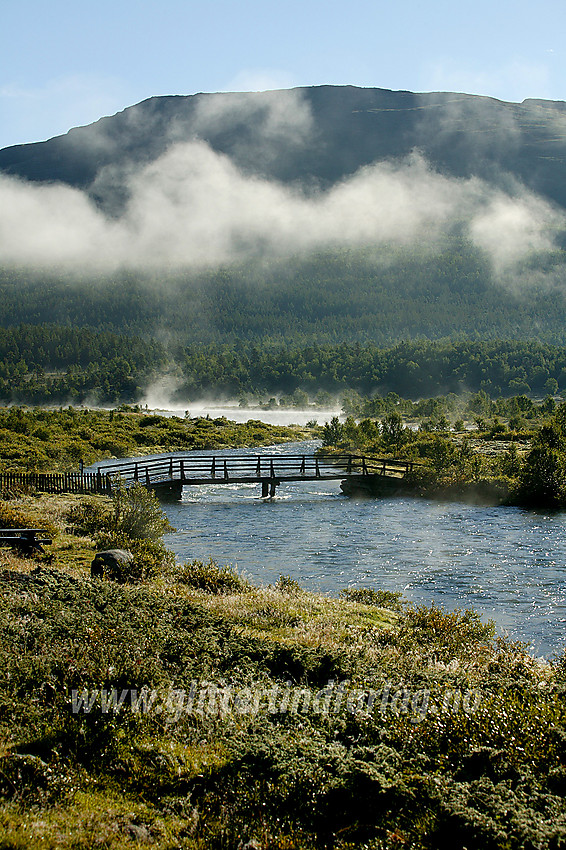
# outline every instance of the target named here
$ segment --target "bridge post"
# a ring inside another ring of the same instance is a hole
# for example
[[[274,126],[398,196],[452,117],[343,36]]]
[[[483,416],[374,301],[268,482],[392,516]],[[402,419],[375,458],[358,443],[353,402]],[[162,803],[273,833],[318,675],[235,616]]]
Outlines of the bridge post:
[[[262,490],[262,495],[261,493],[262,498],[266,498],[269,494],[269,480],[265,478],[261,480]]]
[[[259,478],[261,475],[261,458],[258,454],[257,459],[256,472],[256,476]]]
[[[180,478],[182,482],[184,479],[184,461],[182,458],[180,461]]]
[[[270,483],[270,497],[275,497],[276,487],[279,482],[276,479],[272,479]]]
[[[367,470],[366,459],[364,456],[362,464],[362,475],[366,476],[368,474]]]
[[[214,457],[212,458],[211,477],[213,480],[216,476],[216,458]]]
[[[174,458],[170,457],[169,466],[169,475],[172,480],[173,477],[173,459]]]
[[[138,463],[136,463],[134,469],[134,481],[136,481],[136,483],[139,479],[139,476]]]
[[[224,460],[224,479],[227,480],[229,479],[228,471],[227,466],[227,462],[228,461]]]
[[[183,486],[181,481],[174,481],[170,483],[162,483],[153,485],[151,488],[161,502],[169,502],[180,501],[182,498],[182,492]]]
[[[147,466],[145,470],[146,485],[149,486],[150,484],[150,479],[149,470]]]
[[[319,461],[317,457],[315,460],[315,474],[317,478],[320,478],[321,476],[320,474]]]
[[[300,474],[304,475],[305,473],[305,469],[306,459],[304,455],[303,454],[300,470]]]
[[[349,455],[347,467],[347,474],[351,474],[352,470],[352,455]]]

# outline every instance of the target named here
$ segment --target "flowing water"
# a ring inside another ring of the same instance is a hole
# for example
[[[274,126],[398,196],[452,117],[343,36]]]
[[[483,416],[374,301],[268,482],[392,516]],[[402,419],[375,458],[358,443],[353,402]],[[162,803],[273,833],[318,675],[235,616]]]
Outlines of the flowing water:
[[[162,506],[177,531],[165,539],[180,561],[197,558],[232,564],[256,583],[274,583],[280,575],[289,575],[307,589],[334,594],[347,587],[367,587],[400,592],[413,603],[437,603],[447,609],[472,608],[495,622],[499,633],[526,642],[535,656],[552,657],[566,646],[566,513],[530,512],[514,508],[481,507],[408,498],[369,500],[350,500],[341,494],[338,481],[281,484],[274,499],[262,500],[260,484],[213,485],[184,487],[182,502]],[[310,442],[257,449],[198,452],[209,455],[311,453],[317,444]]]

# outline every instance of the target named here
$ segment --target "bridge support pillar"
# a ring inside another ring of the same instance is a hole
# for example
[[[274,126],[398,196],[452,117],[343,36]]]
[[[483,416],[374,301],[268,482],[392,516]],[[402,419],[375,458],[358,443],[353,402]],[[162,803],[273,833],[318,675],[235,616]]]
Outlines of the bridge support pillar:
[[[180,501],[182,497],[182,493],[183,485],[181,481],[175,481],[162,484],[154,484],[150,487],[155,493],[160,501],[165,502],[169,502]]]
[[[262,492],[262,498],[273,497],[275,496],[276,488],[281,482],[275,478],[261,478]]]

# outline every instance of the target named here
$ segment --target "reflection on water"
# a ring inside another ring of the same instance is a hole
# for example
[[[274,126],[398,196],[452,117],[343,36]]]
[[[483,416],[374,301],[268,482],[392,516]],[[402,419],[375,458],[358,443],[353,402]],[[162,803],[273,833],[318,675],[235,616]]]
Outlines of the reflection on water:
[[[210,557],[236,566],[256,582],[272,583],[282,574],[290,575],[306,588],[335,594],[347,586],[367,586],[401,592],[414,603],[437,603],[448,609],[472,607],[486,617],[494,619],[500,632],[528,643],[534,654],[549,657],[561,650],[566,642],[566,514],[535,513],[513,508],[480,507],[415,499],[349,500],[341,495],[338,481],[282,484],[273,500],[261,500],[260,485],[220,485],[184,488],[182,503],[163,506],[176,531],[165,539],[180,560]],[[255,454],[300,453],[314,450],[312,442],[244,451]]]

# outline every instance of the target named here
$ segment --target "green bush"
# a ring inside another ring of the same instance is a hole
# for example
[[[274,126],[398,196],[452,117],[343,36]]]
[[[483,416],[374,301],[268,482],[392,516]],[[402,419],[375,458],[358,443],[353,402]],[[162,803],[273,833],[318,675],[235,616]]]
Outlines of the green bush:
[[[174,561],[174,554],[167,549],[162,542],[145,539],[132,539],[127,535],[109,531],[111,532],[102,532],[94,536],[95,543],[99,551],[111,549],[123,549],[131,552],[133,556],[133,561],[123,565],[119,573],[110,578],[121,583],[132,583],[154,579],[172,568]]]
[[[244,579],[229,565],[220,566],[211,559],[206,563],[200,560],[196,560],[175,567],[172,573],[175,580],[180,583],[212,594],[235,593],[242,593],[249,589],[249,583]]]
[[[115,490],[112,496],[113,510],[110,527],[113,532],[125,535],[133,540],[142,540],[159,541],[165,533],[175,531],[162,510],[157,496],[138,482],[127,488],[121,485]]]
[[[566,503],[566,440],[562,432],[553,425],[543,427],[537,436],[521,470],[518,489],[519,501],[527,506],[556,508]]]
[[[36,524],[29,519],[27,515],[21,511],[4,502],[0,502],[0,527],[10,529],[32,527]]]
[[[399,592],[394,592],[381,590],[377,590],[370,588],[350,588],[344,589],[340,592],[340,597],[349,601],[399,611],[402,607],[402,594]]]
[[[275,589],[282,593],[290,595],[297,595],[303,592],[303,591],[298,582],[291,577],[281,574],[275,585]]]
[[[71,523],[78,533],[82,533],[88,535],[94,535],[110,528],[111,515],[108,507],[99,500],[95,499],[85,500],[71,508],[67,514],[67,520]]]

